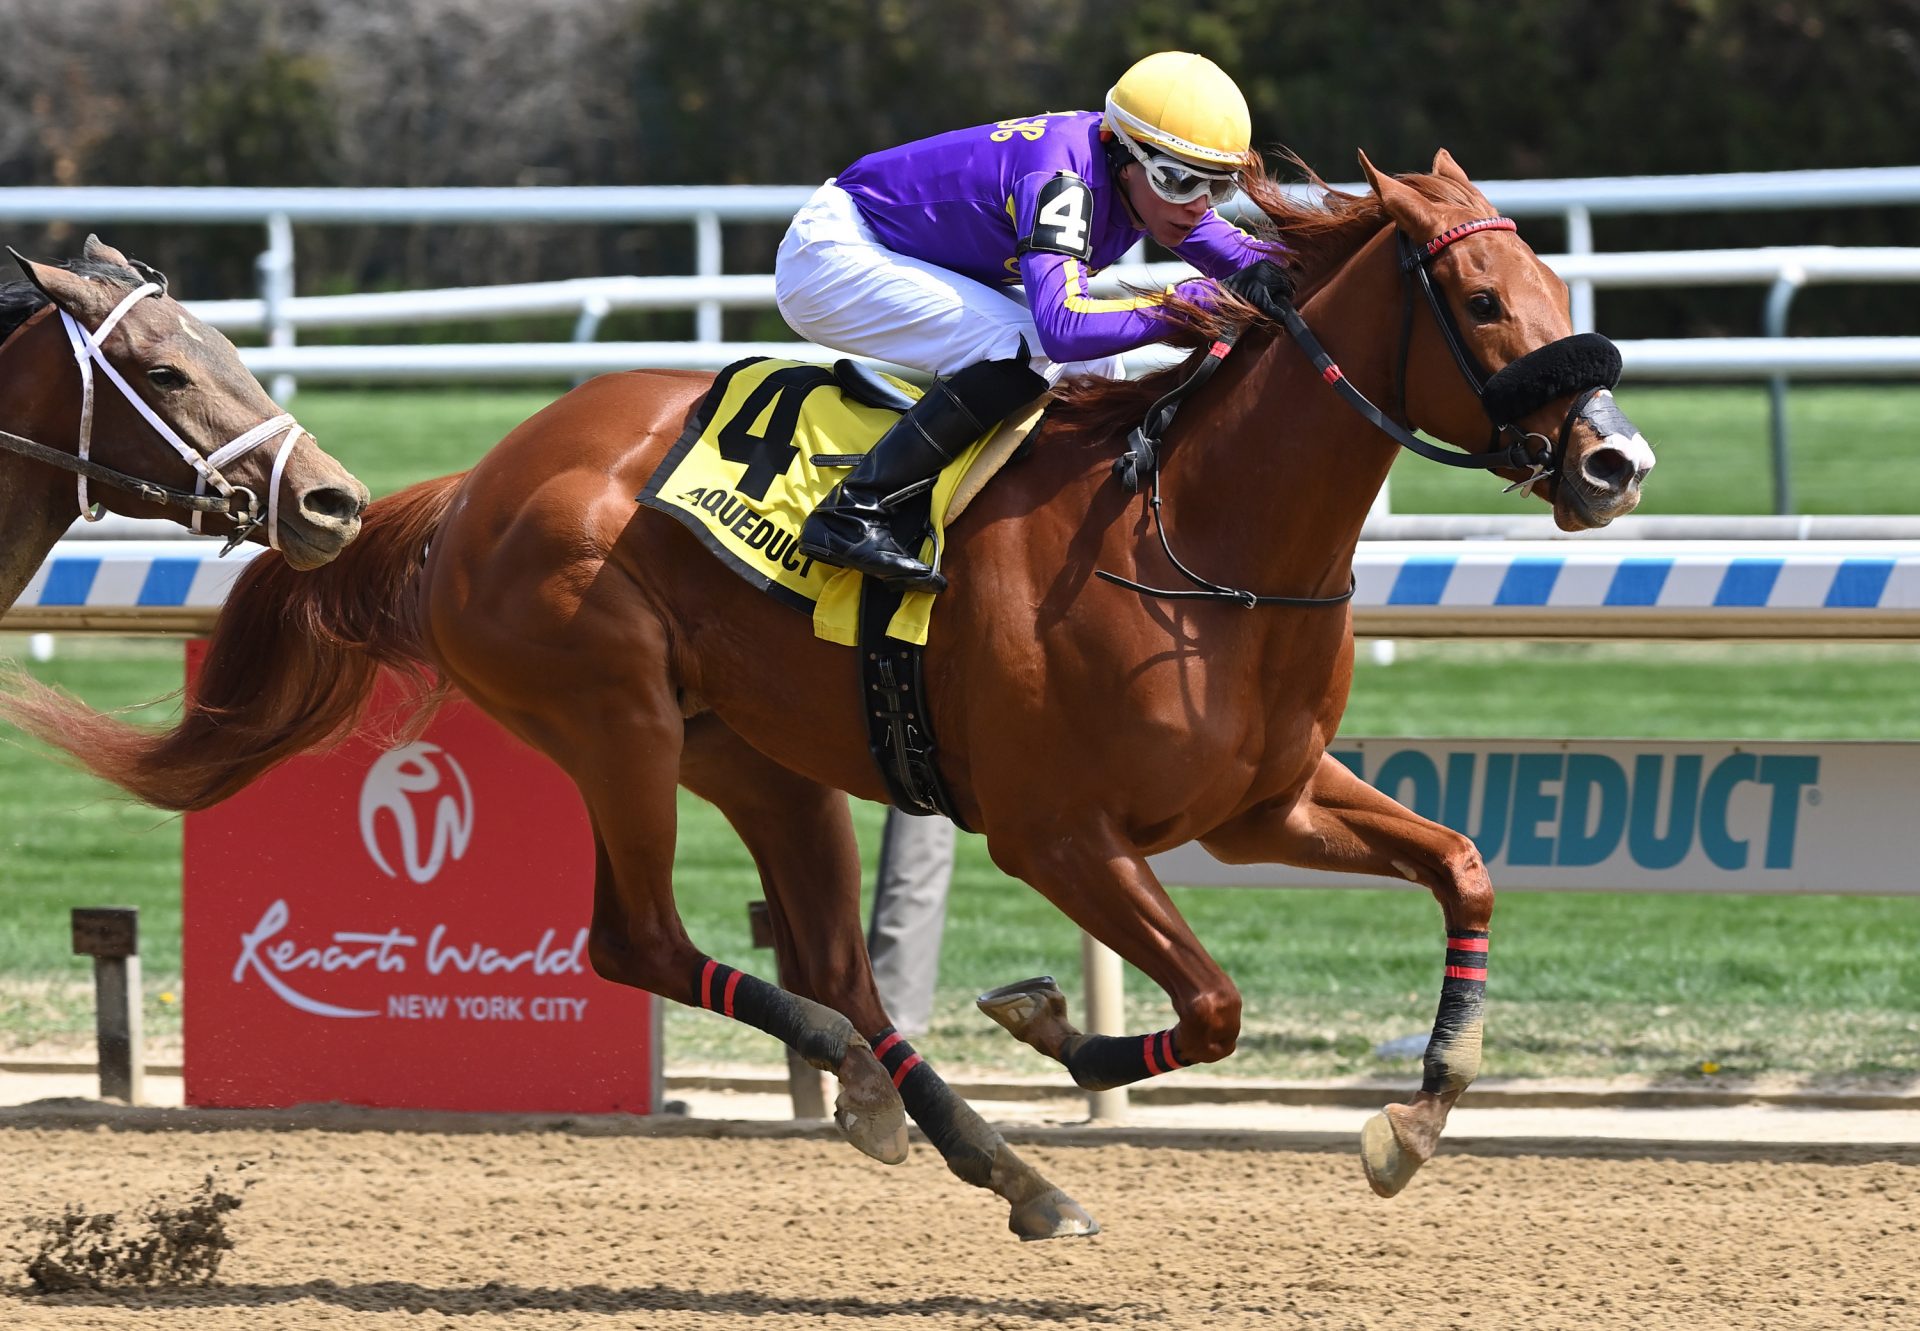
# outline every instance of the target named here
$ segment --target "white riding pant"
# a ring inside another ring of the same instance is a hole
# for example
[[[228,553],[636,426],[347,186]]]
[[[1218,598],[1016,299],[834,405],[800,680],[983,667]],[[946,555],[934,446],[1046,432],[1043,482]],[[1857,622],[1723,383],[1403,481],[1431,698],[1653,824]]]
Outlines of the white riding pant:
[[[1121,357],[1057,364],[1037,352],[1041,342],[1032,318],[1019,292],[998,290],[967,277],[888,249],[874,235],[849,195],[829,179],[796,214],[778,250],[775,271],[775,302],[792,329],[812,342],[852,354],[888,361],[943,378],[979,361],[1016,358],[1024,338],[1034,370],[1053,382],[1073,373],[1123,377]]]

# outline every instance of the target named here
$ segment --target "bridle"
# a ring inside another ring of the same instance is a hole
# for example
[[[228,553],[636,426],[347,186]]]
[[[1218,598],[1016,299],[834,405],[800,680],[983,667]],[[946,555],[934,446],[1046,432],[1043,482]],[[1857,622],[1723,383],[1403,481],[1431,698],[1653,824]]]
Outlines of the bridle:
[[[1623,365],[1612,341],[1595,333],[1573,334],[1536,348],[1490,376],[1468,348],[1429,273],[1430,264],[1453,243],[1485,231],[1518,231],[1511,218],[1491,217],[1460,224],[1419,245],[1395,228],[1405,295],[1395,385],[1396,413],[1388,415],[1354,387],[1290,302],[1271,310],[1323,377],[1351,407],[1404,448],[1430,460],[1455,467],[1526,470],[1529,474],[1507,488],[1528,493],[1540,482],[1560,477],[1574,425],[1597,392],[1616,385]],[[1129,449],[1113,466],[1126,488],[1137,492],[1145,481],[1156,530],[1169,561],[1197,590],[1158,589],[1096,569],[1097,577],[1159,599],[1230,600],[1249,608],[1262,605],[1312,607],[1344,604],[1355,591],[1327,597],[1264,596],[1210,582],[1189,570],[1172,552],[1161,517],[1157,481],[1161,439],[1181,401],[1199,389],[1231,350],[1241,330],[1222,333],[1188,377],[1152,406],[1143,424],[1129,435]],[[1440,447],[1420,439],[1405,424],[1405,386],[1418,288],[1461,372],[1488,416],[1491,428],[1488,451],[1475,453]],[[1575,394],[1555,439],[1522,429],[1516,422],[1570,392]]]
[[[1430,459],[1457,466],[1523,469],[1531,474],[1508,488],[1530,493],[1535,484],[1560,476],[1573,426],[1594,395],[1617,384],[1623,366],[1617,348],[1606,338],[1595,333],[1574,334],[1539,347],[1490,376],[1466,345],[1449,308],[1431,280],[1430,266],[1449,246],[1469,236],[1488,231],[1518,232],[1510,218],[1496,216],[1462,223],[1418,245],[1396,228],[1396,241],[1405,282],[1399,356],[1395,378],[1395,418],[1407,420],[1405,390],[1414,318],[1414,291],[1418,288],[1455,362],[1487,414],[1492,429],[1487,451],[1475,454],[1432,449],[1410,435],[1395,440]],[[1569,406],[1556,439],[1521,429],[1516,422],[1571,391],[1579,394]],[[1289,322],[1289,330],[1311,357],[1319,344],[1309,347]],[[1311,338],[1303,321],[1298,328]]]
[[[116,327],[139,299],[165,294],[165,283],[147,282],[128,294],[91,333],[64,309],[57,308],[82,381],[82,401],[77,447],[72,453],[0,430],[0,447],[76,474],[80,516],[88,521],[100,521],[105,511],[88,497],[90,481],[128,491],[147,501],[187,510],[192,514],[191,529],[198,534],[205,514],[230,516],[236,525],[221,553],[227,553],[264,524],[270,544],[278,550],[278,492],[290,454],[304,432],[292,416],[284,413],[259,423],[204,457],[190,445],[138,395],[106,357],[102,348]],[[95,401],[95,365],[148,424],[196,472],[196,484],[192,493],[164,486],[95,462],[90,454]],[[249,487],[231,484],[220,470],[283,432],[273,464],[265,505]]]

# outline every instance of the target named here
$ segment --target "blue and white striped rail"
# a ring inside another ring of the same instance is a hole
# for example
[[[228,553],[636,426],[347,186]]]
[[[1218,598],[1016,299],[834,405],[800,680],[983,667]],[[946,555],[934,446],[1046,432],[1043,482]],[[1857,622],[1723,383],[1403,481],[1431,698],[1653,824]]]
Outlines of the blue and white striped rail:
[[[220,559],[220,541],[168,540],[95,541],[60,540],[0,624],[5,629],[155,633],[202,632],[211,626],[232,583],[260,549],[247,544]]]
[[[1384,541],[1363,543],[1356,566],[1355,620],[1360,632],[1392,636],[1597,637],[1621,635],[1663,638],[1762,637],[1920,637],[1920,541],[1573,541]]]
[[[1404,637],[1882,638],[1920,640],[1920,541],[1577,541],[1481,540],[1362,542],[1356,561],[1355,629],[1363,634]],[[209,628],[232,581],[257,550],[247,546],[220,560],[216,542],[67,540],[59,544],[2,623],[6,629],[195,632]]]

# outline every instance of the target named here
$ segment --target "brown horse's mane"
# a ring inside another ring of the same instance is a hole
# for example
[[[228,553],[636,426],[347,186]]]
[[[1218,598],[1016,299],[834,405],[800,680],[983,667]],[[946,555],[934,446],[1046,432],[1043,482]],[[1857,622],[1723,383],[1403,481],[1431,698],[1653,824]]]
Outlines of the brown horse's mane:
[[[1255,226],[1258,239],[1283,249],[1302,298],[1330,279],[1369,239],[1390,222],[1377,196],[1336,191],[1295,154],[1285,153],[1284,159],[1303,175],[1320,196],[1310,201],[1294,199],[1258,160],[1243,173],[1242,189],[1265,220]],[[1103,444],[1141,423],[1151,405],[1175,386],[1190,369],[1187,362],[1137,378],[1123,381],[1088,375],[1065,381],[1056,388],[1048,416],[1049,436]],[[1166,339],[1176,345],[1205,346],[1226,324],[1244,324],[1260,317],[1252,307],[1226,296],[1210,309],[1179,297],[1169,297],[1164,310],[1178,331]],[[1469,186],[1436,174],[1408,174],[1397,178],[1434,202],[1472,206],[1479,201]]]

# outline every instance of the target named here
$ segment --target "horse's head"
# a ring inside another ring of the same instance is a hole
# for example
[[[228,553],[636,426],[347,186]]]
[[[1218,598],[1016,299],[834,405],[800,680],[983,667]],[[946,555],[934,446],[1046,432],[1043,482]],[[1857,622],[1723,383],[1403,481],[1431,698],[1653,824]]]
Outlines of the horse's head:
[[[227,498],[226,510],[193,515],[206,531],[271,543],[297,569],[324,565],[357,535],[369,491],[266,395],[229,341],[170,298],[164,277],[91,236],[75,269],[36,263],[14,255],[27,277],[62,315],[83,392],[78,439],[82,456],[123,476],[180,492]],[[165,502],[111,489],[111,480],[81,492],[129,516],[181,516]]]
[[[1550,458],[1534,492],[1552,504],[1557,525],[1567,531],[1603,526],[1637,506],[1642,480],[1655,464],[1651,447],[1615,404],[1610,388],[1619,371],[1618,354],[1602,337],[1572,335],[1566,286],[1496,212],[1444,149],[1434,158],[1433,178],[1443,187],[1429,190],[1381,173],[1361,154],[1366,179],[1404,238],[1408,281],[1432,287],[1433,318],[1417,307],[1426,303],[1409,293],[1412,332],[1406,355],[1404,406],[1408,417],[1428,433],[1465,449],[1520,443],[1535,458]],[[1501,474],[1523,481],[1531,473],[1501,468]]]

